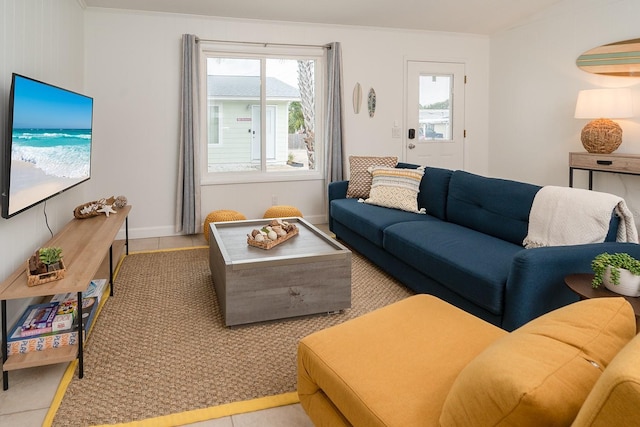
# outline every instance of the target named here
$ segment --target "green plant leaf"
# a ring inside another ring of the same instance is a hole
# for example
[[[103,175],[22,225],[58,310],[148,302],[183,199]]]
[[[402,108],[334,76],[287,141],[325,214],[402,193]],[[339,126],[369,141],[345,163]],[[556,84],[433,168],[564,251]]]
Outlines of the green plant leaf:
[[[49,265],[54,264],[60,261],[62,257],[62,249],[58,247],[46,247],[39,250],[39,258],[44,264]]]
[[[610,276],[612,281],[615,285],[618,285],[620,280],[620,273],[619,269],[625,269],[629,271],[634,275],[640,276],[640,262],[627,253],[618,253],[610,254],[605,252],[596,256],[591,263],[592,270],[594,271],[594,277],[592,283],[592,288],[598,288],[603,282],[604,275],[608,267],[611,266],[611,272]]]

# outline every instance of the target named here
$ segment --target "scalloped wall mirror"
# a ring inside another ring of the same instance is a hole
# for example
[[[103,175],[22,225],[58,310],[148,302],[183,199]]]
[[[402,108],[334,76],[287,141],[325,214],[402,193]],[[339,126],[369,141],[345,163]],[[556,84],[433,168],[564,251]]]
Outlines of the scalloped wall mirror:
[[[597,47],[589,50],[580,55],[576,61],[576,65],[584,71],[596,74],[612,76],[640,77],[640,38],[612,43]]]

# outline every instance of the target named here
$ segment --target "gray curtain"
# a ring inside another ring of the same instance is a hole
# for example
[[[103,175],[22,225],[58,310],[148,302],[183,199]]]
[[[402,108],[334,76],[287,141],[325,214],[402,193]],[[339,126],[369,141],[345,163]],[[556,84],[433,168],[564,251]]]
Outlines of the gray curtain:
[[[342,138],[343,134],[342,91],[342,70],[341,47],[339,42],[334,42],[329,44],[327,52],[327,68],[328,86],[326,124],[326,133],[327,137],[326,150],[326,154],[327,177],[329,182],[333,182],[343,180],[343,149]]]
[[[182,38],[182,61],[179,152],[178,190],[176,220],[176,231],[185,234],[194,234],[201,232],[200,181],[200,119],[199,114],[200,108],[199,93],[199,52],[196,35],[184,34]]]

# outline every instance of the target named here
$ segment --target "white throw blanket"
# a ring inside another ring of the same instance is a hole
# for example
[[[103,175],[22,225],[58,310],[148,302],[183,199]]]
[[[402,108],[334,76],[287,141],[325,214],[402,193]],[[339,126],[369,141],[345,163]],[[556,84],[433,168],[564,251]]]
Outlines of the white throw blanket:
[[[627,242],[638,243],[638,234],[634,221],[633,215],[622,198],[611,194],[575,188],[551,186],[545,186],[535,196],[530,213],[528,234],[522,244],[527,248],[594,243],[599,243],[604,241],[608,232],[611,216],[614,211],[620,218],[619,226],[616,238],[617,242]]]

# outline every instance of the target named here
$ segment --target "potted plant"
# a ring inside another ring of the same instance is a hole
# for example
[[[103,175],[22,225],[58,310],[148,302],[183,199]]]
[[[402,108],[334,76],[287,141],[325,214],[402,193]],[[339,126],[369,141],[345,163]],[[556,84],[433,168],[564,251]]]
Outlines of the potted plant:
[[[63,268],[61,264],[62,258],[62,249],[58,247],[46,247],[39,250],[39,259],[42,263],[46,265],[47,271],[54,271]]]
[[[596,256],[592,261],[591,266],[594,273],[594,277],[592,283],[593,288],[598,288],[603,283],[607,289],[622,295],[635,297],[640,296],[640,261],[634,258],[627,253],[617,253],[611,254],[607,253],[603,253]]]
[[[58,247],[47,247],[41,248],[32,255],[27,262],[27,282],[28,286],[32,286],[46,283],[52,281],[59,280],[65,277],[66,269],[62,257],[62,249]]]

